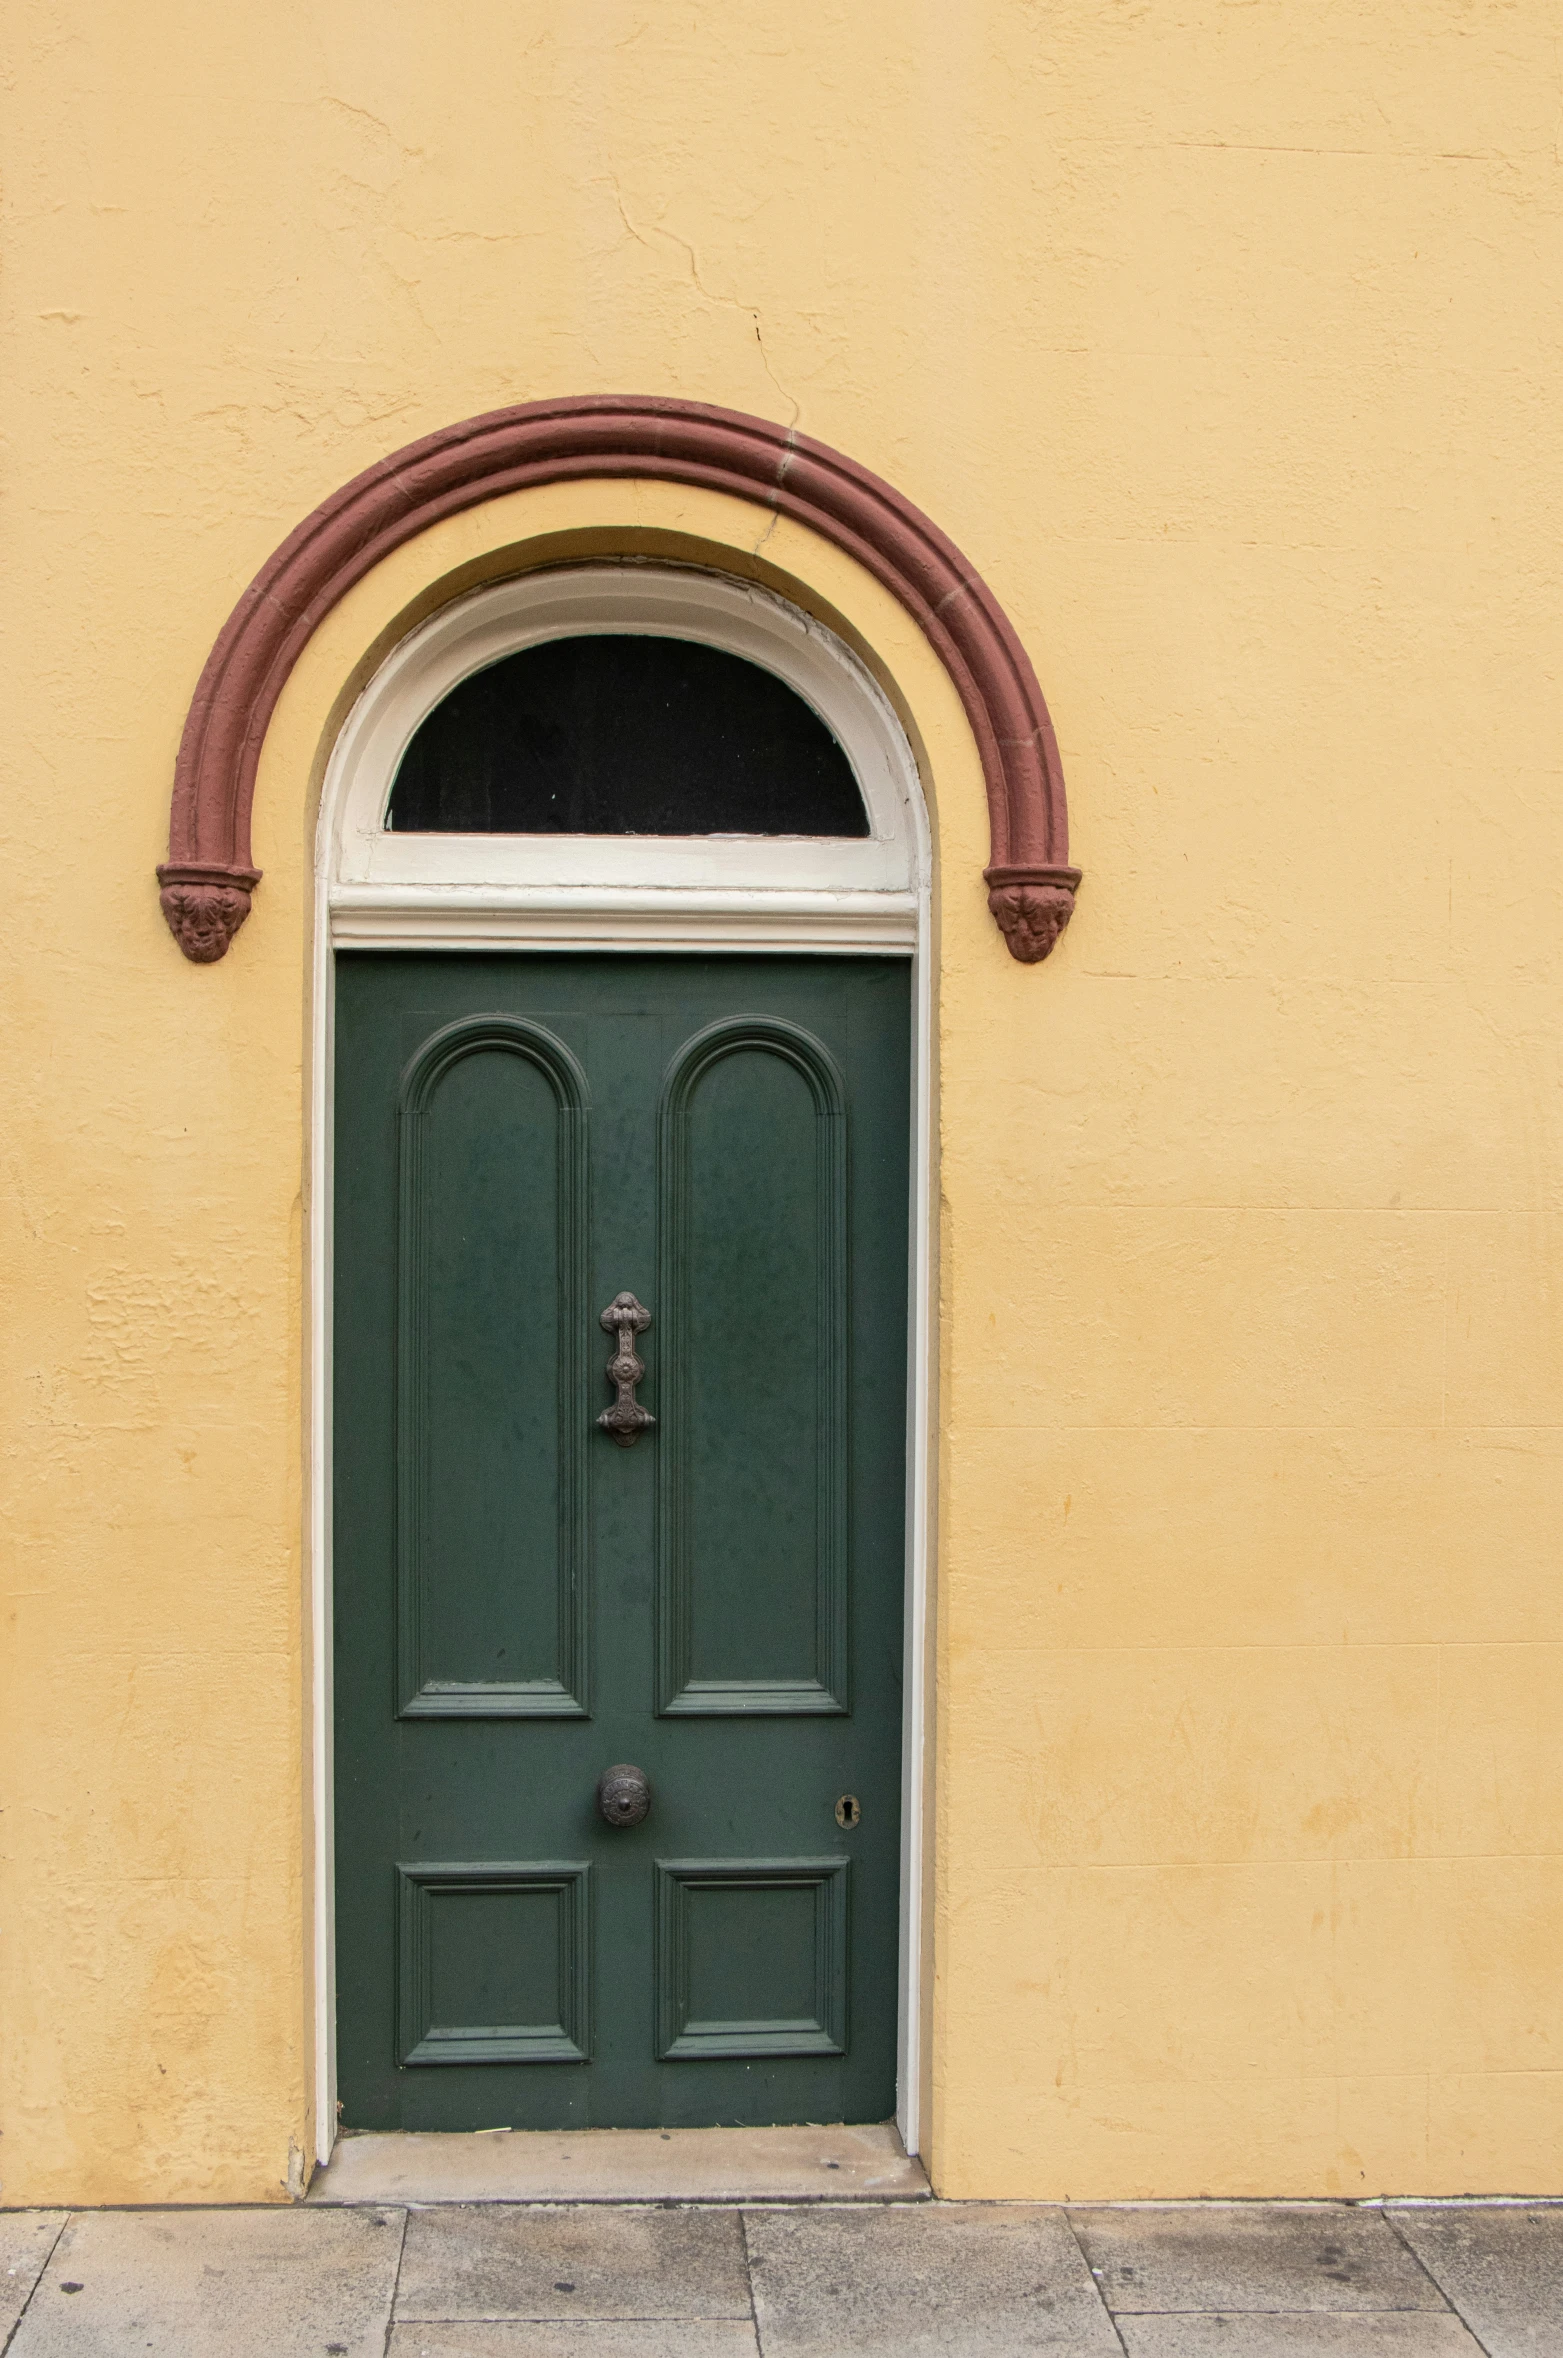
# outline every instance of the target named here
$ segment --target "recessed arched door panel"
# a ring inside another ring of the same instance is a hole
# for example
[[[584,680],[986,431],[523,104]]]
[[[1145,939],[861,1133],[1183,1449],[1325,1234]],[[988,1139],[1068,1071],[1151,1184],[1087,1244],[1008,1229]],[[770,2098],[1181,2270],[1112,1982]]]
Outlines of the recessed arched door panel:
[[[659,1661],[662,1711],[670,1713],[839,1712],[848,1708],[847,1615],[847,1115],[840,1075],[825,1045],[798,1026],[747,1015],[709,1028],[682,1050],[664,1084],[660,1131],[661,1292],[667,1323],[665,1435],[659,1465]]]
[[[544,1030],[503,1016],[475,1015],[439,1030],[410,1060],[400,1087],[396,1390],[398,1657],[399,1708],[404,1715],[578,1713],[585,1709],[585,1628],[577,1577],[586,1554],[585,1448],[581,1367],[586,1306],[586,1081],[571,1051]]]

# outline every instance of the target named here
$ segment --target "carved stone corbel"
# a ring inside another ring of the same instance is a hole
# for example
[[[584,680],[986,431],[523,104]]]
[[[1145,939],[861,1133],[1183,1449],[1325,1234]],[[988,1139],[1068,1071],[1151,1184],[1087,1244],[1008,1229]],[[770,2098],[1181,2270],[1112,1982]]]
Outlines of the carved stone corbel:
[[[1082,871],[1072,868],[1040,866],[1031,867],[991,866],[984,873],[989,888],[987,905],[1004,935],[1011,953],[1020,963],[1037,963],[1047,957],[1070,920]]]
[[[252,891],[260,879],[260,871],[191,863],[170,862],[159,866],[160,904],[167,923],[186,958],[196,963],[213,963],[221,959],[250,912]]]

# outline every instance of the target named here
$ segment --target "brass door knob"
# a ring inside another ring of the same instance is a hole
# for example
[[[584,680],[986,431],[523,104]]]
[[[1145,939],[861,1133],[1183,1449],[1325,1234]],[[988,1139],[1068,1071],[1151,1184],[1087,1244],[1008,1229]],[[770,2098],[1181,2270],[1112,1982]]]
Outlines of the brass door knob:
[[[632,1764],[617,1764],[606,1769],[598,1780],[597,1803],[601,1815],[610,1826],[625,1827],[637,1825],[647,1817],[651,1803],[651,1788],[645,1773]]]

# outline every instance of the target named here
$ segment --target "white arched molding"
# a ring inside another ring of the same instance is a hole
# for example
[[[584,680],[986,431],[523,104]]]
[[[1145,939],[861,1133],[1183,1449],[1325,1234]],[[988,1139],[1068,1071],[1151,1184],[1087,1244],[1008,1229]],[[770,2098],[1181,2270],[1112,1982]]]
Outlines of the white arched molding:
[[[911,951],[931,876],[928,824],[915,762],[897,715],[860,661],[829,628],[763,588],[714,572],[634,559],[536,572],[482,588],[438,612],[394,649],[364,689],[341,731],[325,776],[319,835],[320,890],[337,947],[738,948]],[[848,758],[868,815],[867,837],[452,834],[387,830],[384,819],[401,758],[421,722],[461,681],[513,652],[565,636],[652,634],[699,642],[757,663],[792,687],[828,726]]]

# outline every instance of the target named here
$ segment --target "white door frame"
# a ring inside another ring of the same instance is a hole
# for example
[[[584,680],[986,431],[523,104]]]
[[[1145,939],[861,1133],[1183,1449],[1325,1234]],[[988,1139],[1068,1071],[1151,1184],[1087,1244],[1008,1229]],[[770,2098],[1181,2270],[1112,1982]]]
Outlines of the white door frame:
[[[308,1527],[311,1569],[315,2154],[325,2164],[336,2138],[332,1607],[332,1132],[334,1097],[334,955],[337,948],[805,952],[909,957],[913,982],[913,1096],[897,2124],[910,2154],[921,2149],[922,2026],[933,1474],[935,1233],[931,1214],[935,1149],[931,831],[916,762],[893,708],[857,657],[825,626],[769,592],[719,573],[640,561],[558,568],[491,585],[442,609],[400,644],[374,674],[343,724],[325,774],[316,836],[310,1132],[310,1469]],[[821,714],[848,755],[868,809],[871,833],[863,839],[448,836],[386,832],[382,820],[401,755],[422,718],[463,678],[521,646],[592,631],[676,636],[722,647],[778,673]]]

